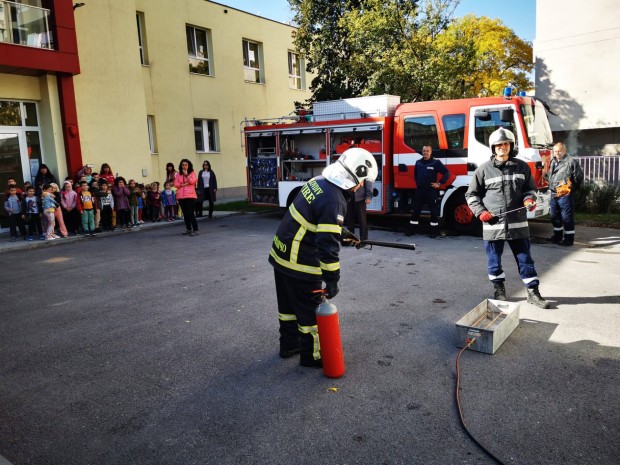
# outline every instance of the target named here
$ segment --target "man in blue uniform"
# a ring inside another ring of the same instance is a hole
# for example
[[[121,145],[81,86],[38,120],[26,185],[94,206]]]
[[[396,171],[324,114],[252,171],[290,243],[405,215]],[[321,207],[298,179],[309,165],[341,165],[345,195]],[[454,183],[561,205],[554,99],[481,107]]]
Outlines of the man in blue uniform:
[[[347,209],[346,191],[354,192],[361,188],[365,180],[375,181],[378,173],[377,163],[369,152],[360,148],[351,148],[343,153],[338,160],[327,167],[320,176],[314,178],[304,185],[284,216],[274,238],[269,260],[274,268],[279,317],[280,345],[280,355],[283,359],[300,352],[300,365],[306,367],[322,367],[315,312],[320,296],[317,292],[325,282],[325,297],[330,298],[336,297],[340,275],[339,253],[341,232]]]
[[[440,188],[450,179],[450,172],[440,160],[432,158],[432,147],[428,146],[424,146],[422,150],[422,158],[417,160],[414,169],[414,176],[416,184],[416,189],[414,195],[414,205],[409,226],[406,230],[406,235],[410,236],[416,233],[419,223],[419,216],[424,204],[428,205],[430,212],[430,237],[433,238],[437,237],[439,230],[439,225],[438,220],[440,207],[438,205],[439,193]],[[440,173],[442,177],[438,182],[437,178]]]
[[[465,197],[471,210],[483,223],[483,236],[488,264],[488,277],[494,285],[494,299],[506,300],[505,282],[505,274],[502,268],[501,259],[505,242],[509,244],[518,266],[520,276],[527,290],[527,302],[542,308],[549,308],[549,303],[541,297],[539,290],[539,280],[530,251],[529,228],[526,209],[532,211],[536,208],[536,187],[528,164],[516,158],[514,150],[515,138],[512,132],[504,128],[499,128],[490,135],[489,143],[492,153],[491,159],[483,163],[476,169]]]

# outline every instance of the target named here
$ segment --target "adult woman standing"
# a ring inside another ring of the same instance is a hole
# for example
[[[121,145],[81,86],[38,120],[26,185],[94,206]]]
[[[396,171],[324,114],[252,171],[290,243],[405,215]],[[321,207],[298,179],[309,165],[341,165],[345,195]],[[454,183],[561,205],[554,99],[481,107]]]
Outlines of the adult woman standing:
[[[198,175],[198,200],[196,208],[198,217],[203,215],[203,202],[208,199],[209,205],[209,218],[212,219],[213,217],[214,202],[216,201],[217,181],[215,173],[213,172],[209,161],[205,160],[203,163],[203,168]]]
[[[166,165],[166,176],[164,181],[174,183],[174,181],[178,173],[177,172],[174,167],[173,163],[169,162]]]
[[[43,185],[48,184],[57,183],[55,176],[51,172],[46,164],[41,164],[40,166],[34,182],[35,190],[35,194],[38,198],[41,194]]]
[[[195,236],[199,234],[197,221],[194,215],[194,208],[197,197],[196,191],[197,177],[192,164],[188,159],[182,159],[179,165],[179,170],[178,174],[174,180],[174,185],[177,189],[176,194],[177,199],[183,213],[186,228],[185,235]]]

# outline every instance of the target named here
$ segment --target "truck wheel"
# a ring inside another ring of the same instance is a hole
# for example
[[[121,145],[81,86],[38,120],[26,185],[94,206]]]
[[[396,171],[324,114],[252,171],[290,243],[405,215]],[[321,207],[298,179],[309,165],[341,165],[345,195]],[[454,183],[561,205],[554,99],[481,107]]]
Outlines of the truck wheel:
[[[459,234],[481,236],[482,228],[482,224],[474,215],[467,204],[464,195],[464,191],[460,191],[455,194],[453,199],[449,200],[446,210],[446,222],[448,227]]]

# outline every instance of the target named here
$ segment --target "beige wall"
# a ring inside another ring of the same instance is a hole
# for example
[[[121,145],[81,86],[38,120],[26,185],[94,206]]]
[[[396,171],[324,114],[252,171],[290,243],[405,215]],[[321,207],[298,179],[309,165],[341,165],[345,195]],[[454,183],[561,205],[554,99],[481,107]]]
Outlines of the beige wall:
[[[245,196],[245,159],[239,125],[244,118],[283,116],[293,111],[293,101],[305,101],[310,96],[310,92],[288,89],[287,50],[292,50],[291,27],[212,2],[201,0],[99,0],[75,11],[82,74],[75,78],[77,104],[84,162],[93,163],[98,170],[102,162],[109,162],[115,172],[140,181],[162,181],[165,164],[170,161],[177,165],[182,157],[188,157],[198,169],[204,159],[208,159],[218,177],[220,198]],[[214,76],[189,74],[185,30],[186,24],[211,30]],[[265,84],[244,83],[242,38],[263,43]],[[218,120],[220,150],[216,153],[195,153],[193,118]],[[149,61],[148,66],[140,65],[135,12],[144,12],[146,41]],[[158,154],[151,155],[149,150],[146,117],[147,113],[155,118]],[[148,176],[142,177],[142,169],[148,170]]]
[[[588,145],[581,135],[577,136],[576,131],[620,128],[620,93],[617,89],[620,72],[620,36],[617,23],[620,16],[620,3],[616,0],[592,0],[586,4],[580,0],[545,0],[537,2],[537,21],[534,53],[536,60],[536,94],[547,101],[558,117],[550,116],[550,122],[554,131],[572,131],[576,143]],[[620,153],[620,141],[611,138],[605,142],[595,142],[601,153]],[[608,130],[606,134],[615,134],[617,130]]]

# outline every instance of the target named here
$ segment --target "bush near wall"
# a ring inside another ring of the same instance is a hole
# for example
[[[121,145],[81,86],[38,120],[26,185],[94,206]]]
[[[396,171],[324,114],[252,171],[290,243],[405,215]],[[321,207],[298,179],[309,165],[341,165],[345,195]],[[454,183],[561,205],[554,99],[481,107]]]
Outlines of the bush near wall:
[[[601,213],[616,213],[620,212],[620,187],[604,183],[599,184],[587,184],[576,190],[574,194],[575,210],[578,212],[588,213],[592,212]]]

